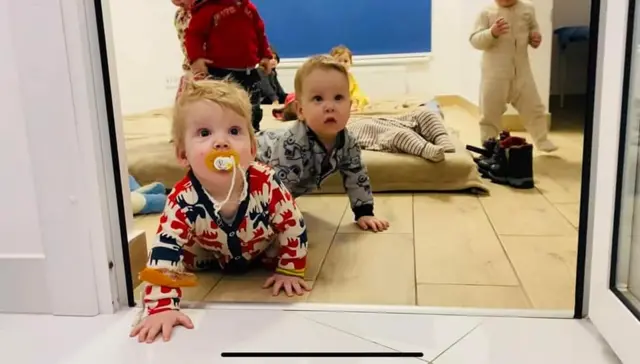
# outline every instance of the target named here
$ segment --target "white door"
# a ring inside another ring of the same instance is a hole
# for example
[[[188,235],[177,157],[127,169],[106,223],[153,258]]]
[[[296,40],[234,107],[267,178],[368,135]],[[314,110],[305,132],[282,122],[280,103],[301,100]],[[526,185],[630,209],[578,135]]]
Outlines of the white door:
[[[591,257],[588,310],[588,315],[605,339],[624,363],[640,363],[640,168],[639,162],[640,128],[640,7],[640,0],[602,0],[600,12],[600,24],[598,44],[598,65],[594,122],[592,166],[592,190],[590,202],[590,227]]]

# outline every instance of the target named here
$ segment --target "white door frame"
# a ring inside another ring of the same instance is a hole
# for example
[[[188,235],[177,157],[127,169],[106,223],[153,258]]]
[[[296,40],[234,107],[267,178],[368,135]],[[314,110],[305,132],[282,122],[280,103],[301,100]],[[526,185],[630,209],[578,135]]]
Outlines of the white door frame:
[[[124,271],[117,234],[119,223],[115,202],[113,169],[110,157],[109,139],[101,74],[100,56],[92,39],[97,39],[93,4],[83,0],[64,0],[54,1],[23,0],[2,2],[4,30],[8,47],[4,50],[8,64],[2,64],[13,74],[3,86],[13,96],[2,101],[14,102],[20,115],[13,120],[2,121],[24,123],[28,145],[28,156],[23,158],[31,171],[37,208],[33,213],[34,230],[38,230],[43,253],[40,257],[16,256],[11,265],[13,271],[0,279],[3,288],[8,282],[25,292],[19,297],[8,297],[7,312],[48,313],[59,315],[89,316],[114,312],[118,306],[118,282]]]
[[[610,277],[614,223],[614,215],[615,209],[620,131],[623,102],[623,80],[624,76],[629,0],[604,0],[601,5],[600,14],[600,32],[598,42],[599,52],[595,109],[594,114],[594,145],[592,157],[592,191],[590,205],[590,260],[590,280],[588,288],[589,305],[588,316],[622,361],[626,363],[640,362],[640,347],[637,342],[640,335],[640,323],[610,289]]]

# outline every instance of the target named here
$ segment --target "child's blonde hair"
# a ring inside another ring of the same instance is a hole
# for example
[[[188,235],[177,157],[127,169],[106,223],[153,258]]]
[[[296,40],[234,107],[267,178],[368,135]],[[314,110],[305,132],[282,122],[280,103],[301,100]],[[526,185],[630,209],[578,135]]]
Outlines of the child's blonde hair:
[[[317,55],[311,57],[305,61],[295,74],[294,85],[296,100],[302,95],[302,90],[304,81],[309,74],[316,70],[334,70],[344,75],[345,79],[349,78],[347,69],[340,63],[336,61],[333,57],[325,55]]]
[[[338,57],[345,54],[348,55],[350,62],[353,62],[353,54],[350,49],[343,45],[339,45],[331,49],[330,54],[333,57]]]
[[[227,79],[223,80],[215,80],[211,79],[195,80],[192,75],[185,76],[185,78],[182,91],[175,101],[173,112],[172,134],[173,142],[177,150],[184,150],[186,122],[186,114],[190,105],[199,101],[208,100],[217,104],[234,112],[246,120],[246,125],[249,132],[252,145],[256,143],[255,136],[251,121],[252,113],[252,109],[249,96],[245,90],[236,83]]]

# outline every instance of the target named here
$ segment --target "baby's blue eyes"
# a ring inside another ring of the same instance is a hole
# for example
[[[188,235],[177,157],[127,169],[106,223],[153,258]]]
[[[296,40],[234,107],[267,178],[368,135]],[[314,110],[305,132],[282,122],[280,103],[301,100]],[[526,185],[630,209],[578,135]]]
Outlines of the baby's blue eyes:
[[[237,127],[232,127],[229,132],[230,132],[231,135],[239,135],[240,133],[240,129]]]

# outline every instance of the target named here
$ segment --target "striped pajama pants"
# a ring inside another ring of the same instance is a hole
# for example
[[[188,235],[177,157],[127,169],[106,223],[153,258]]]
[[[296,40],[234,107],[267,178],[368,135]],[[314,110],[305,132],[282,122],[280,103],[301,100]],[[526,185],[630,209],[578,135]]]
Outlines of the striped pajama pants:
[[[405,153],[421,157],[432,162],[439,162],[445,159],[445,153],[455,152],[455,148],[449,137],[440,114],[432,111],[425,107],[421,107],[412,112],[391,118],[384,117],[351,119],[347,125],[347,129],[362,149],[395,153]]]

